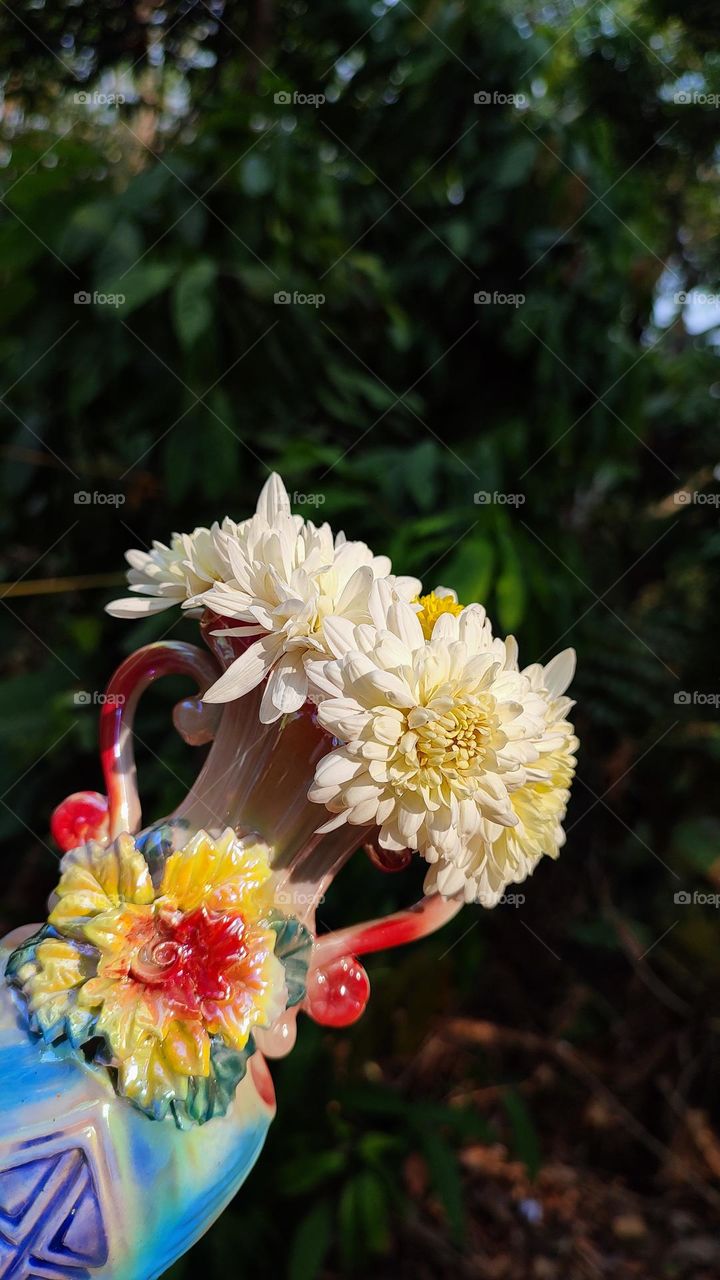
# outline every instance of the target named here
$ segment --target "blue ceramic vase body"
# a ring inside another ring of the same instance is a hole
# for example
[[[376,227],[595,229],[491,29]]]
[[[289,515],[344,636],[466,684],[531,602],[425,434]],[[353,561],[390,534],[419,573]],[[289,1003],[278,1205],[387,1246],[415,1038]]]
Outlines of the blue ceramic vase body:
[[[155,1280],[203,1234],[243,1183],[259,1154],[275,1110],[270,1079],[262,1056],[257,1053],[226,1115],[183,1131],[170,1120],[154,1121],[116,1095],[105,1070],[79,1061],[76,1055],[30,1039],[19,999],[4,982],[0,984],[0,1277],[12,1280]],[[11,946],[3,944],[1,967],[3,974]]]

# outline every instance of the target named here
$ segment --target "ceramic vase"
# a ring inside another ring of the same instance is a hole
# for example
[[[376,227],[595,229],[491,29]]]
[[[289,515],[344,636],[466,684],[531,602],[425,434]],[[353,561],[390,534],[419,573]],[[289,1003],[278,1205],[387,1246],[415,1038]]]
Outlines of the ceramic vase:
[[[207,1105],[196,1123],[188,1103],[170,1107],[160,1087],[161,1105],[141,1108],[119,1090],[117,1062],[95,1051],[96,1039],[71,1019],[91,1016],[76,1009],[62,1021],[34,1015],[28,993],[37,977],[38,936],[50,950],[63,939],[49,924],[40,935],[37,924],[15,932],[2,943],[2,973],[11,977],[0,985],[0,1276],[6,1278],[149,1280],[160,1276],[203,1234],[242,1185],[259,1154],[276,1107],[268,1061],[293,1049],[299,1011],[328,1026],[347,1026],[363,1014],[370,988],[358,955],[413,940],[441,926],[461,904],[433,896],[396,915],[329,934],[319,930],[316,912],[332,878],[363,843],[377,868],[394,869],[373,843],[373,830],[345,826],[325,836],[317,836],[318,809],[306,799],[316,762],[330,746],[310,707],[268,726],[258,722],[259,689],[221,708],[202,703],[202,693],[239,652],[239,641],[214,635],[219,620],[208,616],[202,626],[209,650],[177,642],[145,646],[126,660],[111,679],[100,712],[100,745],[107,795],[79,791],[56,808],[51,827],[70,869],[87,866],[126,835],[146,866],[157,897],[169,859],[204,832],[211,842],[231,833],[243,848],[262,841],[270,870],[262,891],[278,937],[291,920],[294,938],[305,939],[305,951],[292,955],[283,1008],[268,1025],[256,1025],[231,1094]],[[210,746],[197,780],[175,812],[143,826],[134,764],[133,722],[138,699],[151,682],[168,674],[188,676],[196,688],[175,710],[175,726],[188,743]],[[167,939],[160,959],[169,964]]]

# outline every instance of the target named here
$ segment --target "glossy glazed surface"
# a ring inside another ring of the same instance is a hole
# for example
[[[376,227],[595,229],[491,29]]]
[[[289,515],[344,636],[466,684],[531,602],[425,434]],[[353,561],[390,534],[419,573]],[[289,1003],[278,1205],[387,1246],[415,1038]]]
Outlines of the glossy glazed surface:
[[[80,1064],[72,1055],[30,1039],[16,995],[3,983],[0,989],[0,1273],[9,1280],[39,1275],[76,1280],[91,1276],[103,1280],[155,1280],[203,1234],[240,1187],[258,1157],[275,1110],[272,1086],[263,1059],[256,1053],[226,1115],[182,1132],[169,1120],[154,1122],[116,1095],[104,1070]],[[17,937],[2,943],[1,971]]]

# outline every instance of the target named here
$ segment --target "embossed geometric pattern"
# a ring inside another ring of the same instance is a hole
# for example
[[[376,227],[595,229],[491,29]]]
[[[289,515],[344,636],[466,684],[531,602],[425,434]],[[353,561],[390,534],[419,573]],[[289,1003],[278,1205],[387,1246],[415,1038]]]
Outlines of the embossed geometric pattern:
[[[35,1156],[28,1150],[24,1159],[18,1151],[14,1166],[0,1171],[0,1277],[4,1280],[90,1280],[90,1269],[103,1265],[108,1258],[108,1244],[93,1174],[85,1152],[78,1146],[62,1151]]]

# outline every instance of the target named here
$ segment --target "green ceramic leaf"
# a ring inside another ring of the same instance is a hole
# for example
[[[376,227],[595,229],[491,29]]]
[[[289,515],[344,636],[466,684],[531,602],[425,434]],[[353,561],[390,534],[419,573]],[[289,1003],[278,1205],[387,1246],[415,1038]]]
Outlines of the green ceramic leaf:
[[[191,1077],[187,1096],[184,1101],[174,1100],[171,1108],[178,1128],[184,1129],[203,1124],[215,1117],[224,1115],[234,1096],[237,1086],[246,1074],[248,1060],[256,1050],[252,1036],[242,1051],[231,1049],[222,1042],[219,1037],[214,1037],[211,1049],[211,1071],[209,1077]]]
[[[137,846],[142,853],[148,865],[154,883],[157,887],[161,881],[166,861],[175,850],[182,847],[189,824],[185,818],[175,818],[170,821],[164,821],[155,824],[137,839]]]
[[[7,980],[13,985],[20,985],[15,981],[18,971],[28,962],[34,960],[36,948],[45,938],[58,936],[57,932],[50,926],[46,924],[23,942],[11,953],[7,963],[5,972]]]
[[[48,1003],[35,1014],[28,1013],[28,1026],[33,1033],[41,1036],[49,1044],[54,1044],[63,1039],[67,1040],[73,1051],[78,1051],[85,1042],[92,1038],[97,1018],[97,1012],[81,1009],[74,1003],[75,997],[70,992],[70,1006],[59,1016],[53,1016],[53,1002]],[[11,954],[6,967],[6,980],[24,996],[23,987],[17,976],[26,963],[34,961],[37,947],[43,940],[63,936],[54,928],[46,923],[41,929],[18,946]],[[95,955],[91,948],[79,948],[86,956]]]
[[[276,933],[276,942],[275,953],[284,965],[288,992],[288,1007],[296,1006],[304,997],[306,990],[306,980],[312,941],[312,936],[307,928],[295,917],[290,917],[277,913],[272,916],[269,922],[270,926]]]

